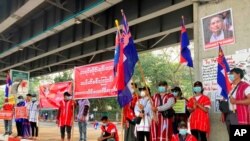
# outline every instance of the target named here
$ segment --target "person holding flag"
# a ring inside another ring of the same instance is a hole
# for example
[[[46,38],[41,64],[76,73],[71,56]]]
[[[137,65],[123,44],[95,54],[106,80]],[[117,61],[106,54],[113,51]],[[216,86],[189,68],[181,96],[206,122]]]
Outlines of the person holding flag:
[[[175,103],[176,102],[173,94],[167,92],[168,88],[168,83],[165,81],[161,81],[158,85],[158,93],[154,95],[152,99],[153,103],[152,108],[153,112],[156,112],[157,117],[157,120],[152,120],[151,133],[151,141],[166,141],[170,140],[173,134],[173,120],[174,112],[173,107]]]
[[[136,138],[134,132],[135,128],[135,124],[134,120],[135,118],[135,114],[134,110],[139,97],[136,91],[137,89],[137,84],[135,83],[131,83],[132,92],[133,94],[132,101],[124,107],[123,114],[124,116],[123,123],[125,123],[125,131],[124,140],[127,141],[136,141]]]

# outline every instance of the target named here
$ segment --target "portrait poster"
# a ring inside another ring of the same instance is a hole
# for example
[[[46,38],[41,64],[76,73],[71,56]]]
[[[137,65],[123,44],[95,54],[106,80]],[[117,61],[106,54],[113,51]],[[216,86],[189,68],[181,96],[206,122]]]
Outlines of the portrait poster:
[[[226,9],[228,10],[221,11],[208,16],[202,18],[201,21],[202,30],[203,42],[204,50],[206,50],[218,47],[219,43],[222,46],[230,44],[233,44],[235,41],[234,26],[233,22],[232,9]]]

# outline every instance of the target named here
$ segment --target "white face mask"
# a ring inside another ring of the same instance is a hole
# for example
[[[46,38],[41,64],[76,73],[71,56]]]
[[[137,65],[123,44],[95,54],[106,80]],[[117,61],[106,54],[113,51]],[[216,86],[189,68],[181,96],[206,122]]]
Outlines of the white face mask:
[[[140,95],[141,97],[145,97],[146,95],[145,91],[141,91]]]
[[[132,94],[136,91],[133,89],[131,89]]]

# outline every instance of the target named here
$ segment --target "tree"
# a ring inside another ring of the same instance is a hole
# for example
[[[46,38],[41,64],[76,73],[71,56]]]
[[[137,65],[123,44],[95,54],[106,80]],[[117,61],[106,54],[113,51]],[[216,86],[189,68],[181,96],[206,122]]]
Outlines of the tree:
[[[71,70],[63,71],[64,72],[59,72],[57,76],[54,78],[54,82],[56,83],[57,82],[72,81],[73,80],[72,76],[73,72],[72,68]]]
[[[188,97],[192,95],[192,88],[191,79],[189,71],[189,68],[181,65],[177,62],[172,62],[170,58],[171,58],[171,54],[165,52],[165,50],[161,50],[162,54],[160,54],[156,55],[151,52],[140,54],[140,59],[142,67],[144,71],[145,78],[147,83],[151,89],[151,93],[156,93],[157,91],[157,86],[158,82],[164,80],[168,82],[169,86],[179,86],[181,87],[183,92],[186,97]],[[142,81],[141,74],[137,65],[135,72],[134,78],[135,82],[139,82],[140,86],[144,86],[144,84]]]
[[[4,102],[4,90],[0,89],[0,110]]]

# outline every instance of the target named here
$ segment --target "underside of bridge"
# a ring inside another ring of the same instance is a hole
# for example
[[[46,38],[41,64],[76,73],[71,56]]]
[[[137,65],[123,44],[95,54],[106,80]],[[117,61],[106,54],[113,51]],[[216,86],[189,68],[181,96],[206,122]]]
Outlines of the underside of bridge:
[[[117,19],[121,21],[121,14],[120,10],[123,9],[129,22],[131,32],[135,42],[138,52],[157,48],[175,44],[180,42],[180,32],[181,16],[185,16],[185,22],[190,39],[193,39],[193,6],[191,0],[0,0],[0,67],[1,79],[5,79],[5,74],[8,70],[13,69],[29,71],[32,77],[47,74],[72,68],[78,66],[102,61],[112,59],[114,54],[114,39],[116,30],[114,20]]]

